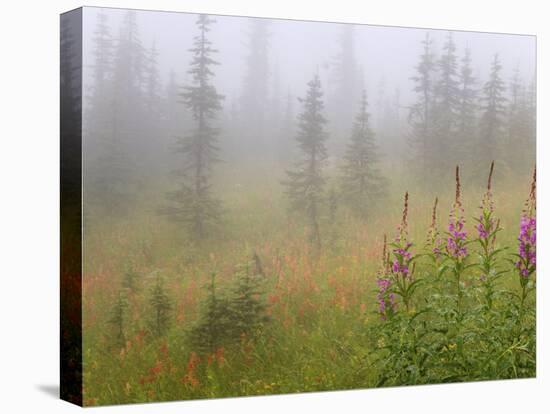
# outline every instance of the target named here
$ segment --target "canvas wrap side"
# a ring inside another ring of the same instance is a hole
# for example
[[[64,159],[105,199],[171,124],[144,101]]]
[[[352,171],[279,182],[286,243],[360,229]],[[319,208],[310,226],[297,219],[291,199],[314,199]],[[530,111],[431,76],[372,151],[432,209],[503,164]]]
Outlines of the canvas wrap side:
[[[60,15],[60,234],[60,373],[60,398],[78,405],[82,405],[82,233],[82,61],[82,9],[80,8]]]

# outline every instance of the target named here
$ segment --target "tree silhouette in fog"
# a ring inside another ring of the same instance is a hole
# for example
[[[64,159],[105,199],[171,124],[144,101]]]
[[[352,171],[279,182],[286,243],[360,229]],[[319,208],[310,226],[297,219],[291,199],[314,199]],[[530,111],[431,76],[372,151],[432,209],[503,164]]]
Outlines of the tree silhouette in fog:
[[[287,171],[288,178],[285,182],[287,189],[287,194],[290,200],[292,210],[304,213],[308,220],[310,233],[309,240],[313,248],[319,250],[321,243],[319,224],[319,218],[325,183],[325,178],[322,173],[327,160],[327,151],[325,143],[328,137],[324,127],[327,121],[323,115],[324,105],[322,99],[323,95],[319,78],[317,74],[308,84],[308,89],[305,98],[299,99],[303,106],[303,110],[298,119],[296,142],[300,153],[293,170]]]
[[[188,72],[192,77],[192,84],[185,87],[181,96],[186,107],[191,111],[193,119],[193,127],[187,135],[177,141],[176,151],[182,155],[182,163],[179,171],[180,181],[180,188],[167,196],[173,205],[161,209],[164,213],[183,223],[195,241],[201,240],[206,236],[208,228],[219,220],[221,212],[221,204],[211,193],[211,180],[212,166],[218,159],[217,155],[218,151],[217,140],[219,132],[218,128],[214,125],[217,115],[222,108],[221,103],[223,96],[219,94],[212,83],[213,73],[212,66],[219,64],[211,56],[218,51],[212,47],[212,43],[207,37],[210,27],[215,21],[206,15],[202,14],[198,18],[196,23],[199,33],[194,39],[193,48],[189,50],[193,55]]]
[[[374,133],[370,125],[370,115],[367,110],[367,101],[366,92],[363,93],[360,103],[360,109],[354,122],[350,141],[343,158],[342,173],[342,191],[344,198],[354,212],[362,219],[366,219],[371,208],[384,193],[386,181],[382,176],[379,167],[379,154]]]
[[[502,66],[499,59],[498,54],[495,54],[491,65],[489,80],[483,85],[481,100],[481,107],[482,113],[480,121],[478,147],[476,152],[480,165],[494,159],[500,159],[499,154],[501,150],[505,111],[505,104],[507,100],[504,95],[506,88],[504,82],[501,77]]]

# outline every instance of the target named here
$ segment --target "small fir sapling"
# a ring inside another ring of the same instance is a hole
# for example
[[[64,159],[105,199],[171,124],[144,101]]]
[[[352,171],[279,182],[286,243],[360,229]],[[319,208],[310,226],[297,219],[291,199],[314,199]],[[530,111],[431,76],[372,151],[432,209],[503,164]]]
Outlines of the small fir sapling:
[[[262,271],[261,263],[256,262],[257,255],[254,255],[254,261],[245,265],[239,266],[235,274],[236,280],[232,292],[229,316],[234,333],[234,340],[239,339],[243,334],[247,337],[254,337],[263,324],[269,321],[266,311],[266,305],[264,299],[264,290],[265,276],[259,271]]]
[[[151,332],[157,337],[163,336],[167,331],[169,327],[172,308],[172,303],[166,291],[164,280],[160,274],[156,271],[154,283],[151,287],[149,293],[149,304],[151,312],[150,315],[149,324]]]
[[[139,283],[140,275],[135,269],[132,265],[126,266],[123,276],[122,287],[133,293],[139,292]]]
[[[126,319],[127,315],[126,314],[128,306],[127,298],[124,290],[120,290],[117,295],[116,299],[110,310],[110,316],[107,322],[112,326],[113,332],[113,337],[115,345],[120,348],[124,347],[126,343],[125,328]]]
[[[216,283],[216,274],[212,272],[210,283],[206,286],[207,295],[203,303],[202,309],[199,318],[195,324],[188,332],[188,340],[193,350],[199,354],[212,354],[228,343],[232,339],[231,336],[230,304],[228,299],[220,295]]]

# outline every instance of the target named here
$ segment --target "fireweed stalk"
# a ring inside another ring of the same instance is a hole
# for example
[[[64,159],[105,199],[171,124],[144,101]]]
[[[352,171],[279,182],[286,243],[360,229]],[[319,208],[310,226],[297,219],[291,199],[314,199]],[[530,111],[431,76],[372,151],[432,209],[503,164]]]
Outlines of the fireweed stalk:
[[[406,310],[408,313],[412,295],[416,286],[414,279],[414,271],[415,269],[414,258],[411,252],[413,245],[408,239],[408,192],[406,192],[404,199],[404,206],[401,224],[398,228],[398,234],[395,240],[391,245],[393,258],[391,262],[390,272],[393,286],[393,290],[403,301]]]
[[[428,251],[428,255],[433,261],[437,269],[438,263],[441,257],[442,251],[442,242],[439,230],[437,226],[437,216],[438,198],[436,197],[433,205],[431,219],[431,223],[427,234],[426,249]]]
[[[494,160],[491,164],[487,184],[487,189],[482,199],[480,207],[481,212],[479,217],[474,219],[477,223],[476,228],[478,237],[474,240],[481,246],[480,259],[478,266],[480,271],[480,280],[483,286],[485,293],[485,298],[487,309],[491,309],[493,304],[494,288],[494,281],[505,272],[497,270],[497,256],[503,249],[496,249],[496,238],[497,232],[501,230],[499,225],[500,221],[494,218],[494,204],[492,196],[492,179],[494,168]]]
[[[463,292],[461,286],[461,276],[466,267],[466,261],[468,254],[467,243],[467,233],[465,229],[465,223],[464,212],[461,201],[461,188],[460,183],[459,166],[456,167],[455,180],[456,184],[455,199],[450,215],[448,229],[446,233],[447,237],[447,242],[445,248],[445,255],[451,260],[452,264],[451,269],[456,282],[457,298],[457,312],[459,316],[461,312],[461,304]]]
[[[536,272],[536,169],[534,169],[529,197],[526,201],[520,219],[520,230],[518,240],[518,252],[515,266],[518,272],[520,284],[522,289],[522,293],[520,307],[522,313],[527,295],[530,291],[529,282],[533,279],[532,275]]]
[[[385,234],[384,235],[381,266],[378,272],[377,278],[378,292],[377,297],[378,305],[378,311],[382,320],[385,320],[392,317],[395,313],[397,309],[397,304],[395,298],[395,293],[391,290],[392,286],[392,279],[390,275],[389,260],[387,249],[387,238]]]

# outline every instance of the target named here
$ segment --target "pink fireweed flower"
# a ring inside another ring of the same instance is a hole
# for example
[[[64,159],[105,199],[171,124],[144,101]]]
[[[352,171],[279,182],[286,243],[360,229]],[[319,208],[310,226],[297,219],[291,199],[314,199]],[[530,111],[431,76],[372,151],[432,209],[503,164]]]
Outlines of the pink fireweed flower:
[[[515,264],[521,276],[527,279],[536,269],[536,170],[534,171],[531,187],[531,191],[520,219],[520,230],[518,238],[519,243],[518,248],[519,259]]]
[[[476,228],[478,235],[480,239],[484,239],[488,242],[489,236],[499,227],[495,225],[495,221],[492,216],[494,211],[494,205],[492,197],[491,187],[492,181],[492,177],[494,169],[494,160],[491,164],[490,171],[488,179],[487,190],[485,193],[480,206],[481,212]]]
[[[412,243],[408,241],[408,192],[405,192],[404,205],[401,224],[398,228],[398,234],[395,240],[394,247],[392,251],[393,255],[391,270],[397,277],[401,276],[404,278],[411,277],[410,264],[412,257],[410,250],[412,246]]]
[[[396,243],[407,243],[408,233],[408,192],[406,192],[404,198],[404,206],[402,216],[402,220],[398,228],[398,234],[395,240]]]
[[[388,278],[379,278],[377,282],[379,290],[377,296],[378,303],[379,305],[378,309],[380,316],[382,320],[386,320],[390,312],[393,314],[396,310],[397,306],[394,293],[389,291],[390,287],[391,289],[392,281]]]
[[[431,250],[435,257],[439,258],[441,254],[441,246],[442,242],[439,231],[437,227],[437,213],[438,199],[436,196],[434,203],[432,211],[431,224],[428,231],[427,238],[426,248]]]
[[[465,222],[464,213],[460,198],[460,187],[459,168],[457,165],[456,170],[456,191],[454,204],[450,214],[447,237],[446,251],[449,256],[460,261],[466,257],[468,253],[466,245],[467,241],[466,239],[467,235],[465,228]]]

